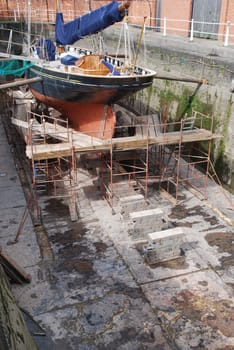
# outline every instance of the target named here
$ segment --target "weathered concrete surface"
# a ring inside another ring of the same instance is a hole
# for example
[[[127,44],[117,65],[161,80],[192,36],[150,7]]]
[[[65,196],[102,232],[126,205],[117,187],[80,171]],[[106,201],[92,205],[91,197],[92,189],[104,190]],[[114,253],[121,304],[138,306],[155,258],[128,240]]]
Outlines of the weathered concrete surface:
[[[4,193],[4,204],[1,200],[1,243],[14,258],[32,277],[32,282],[28,285],[21,286],[15,285],[13,290],[20,307],[27,311],[43,328],[53,339],[55,344],[43,342],[39,349],[117,349],[157,349],[170,349],[171,347],[163,334],[157,318],[140,287],[134,280],[127,266],[118,252],[108,234],[104,233],[97,216],[90,205],[88,196],[80,194],[79,199],[82,203],[84,218],[76,224],[70,221],[68,209],[61,200],[46,199],[42,205],[43,216],[53,254],[54,259],[42,259],[38,245],[35,231],[29,217],[25,224],[17,244],[8,245],[15,237],[26,204],[23,191],[21,187],[7,141],[1,124],[1,150],[5,156],[1,158],[1,188]],[[100,203],[105,203],[110,219],[112,214],[105,201],[99,199]]]
[[[20,244],[11,244],[15,239],[26,208],[26,202],[23,189],[17,173],[16,163],[14,161],[12,145],[9,144],[3,126],[2,119],[0,118],[0,194],[0,244],[9,255],[17,262],[19,266],[24,268],[29,273],[33,272],[33,268],[39,264],[41,260],[40,250],[38,246],[37,238],[29,215],[26,220],[20,233],[19,240]],[[53,349],[54,343],[49,337],[45,336],[44,332],[34,321],[27,313],[21,313],[35,341],[39,348],[44,350]],[[25,292],[24,291],[31,288],[31,284],[26,284],[22,286],[21,294]],[[35,334],[42,333],[42,337]],[[22,304],[18,306],[22,308]]]
[[[234,289],[233,254],[233,211],[220,190],[214,185],[208,187],[208,201],[201,200],[187,189],[181,188],[179,205],[173,206],[150,187],[148,197],[149,207],[160,208],[167,217],[170,224],[175,227],[182,227],[185,234],[185,241],[182,247],[184,255],[179,259],[149,266],[145,262],[141,251],[128,233],[129,218],[121,215],[121,205],[116,204],[115,216],[95,185],[96,175],[81,166],[78,170],[79,186],[78,191],[79,221],[75,223],[70,221],[68,208],[63,199],[50,199],[45,197],[41,202],[43,218],[48,237],[48,248],[53,253],[47,258],[40,254],[41,250],[37,243],[36,231],[28,219],[17,244],[8,246],[7,241],[14,239],[25,205],[25,199],[3,131],[1,130],[0,146],[5,156],[0,159],[1,174],[0,181],[4,195],[5,205],[1,200],[1,243],[21,266],[32,276],[32,282],[25,286],[14,286],[14,294],[20,306],[28,312],[55,341],[48,348],[57,350],[90,349],[135,349],[209,349],[213,350],[234,348],[233,327],[233,293]],[[49,345],[42,344],[41,349],[46,350]],[[11,195],[7,195],[6,187]],[[215,211],[211,210],[213,204]]]

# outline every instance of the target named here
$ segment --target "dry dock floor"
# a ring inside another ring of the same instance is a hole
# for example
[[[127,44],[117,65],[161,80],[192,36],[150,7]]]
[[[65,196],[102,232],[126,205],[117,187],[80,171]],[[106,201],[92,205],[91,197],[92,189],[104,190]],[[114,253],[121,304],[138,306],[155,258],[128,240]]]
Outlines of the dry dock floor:
[[[181,189],[179,205],[173,205],[150,187],[146,206],[161,208],[172,225],[182,227],[186,232],[183,246],[184,255],[179,259],[162,263],[151,267],[146,264],[141,253],[136,249],[132,238],[128,231],[128,217],[121,214],[117,203],[115,215],[99,192],[89,190],[96,187],[94,179],[87,169],[83,168],[79,175],[78,205],[80,218],[78,222],[71,222],[67,205],[63,199],[45,198],[41,205],[47,241],[40,240],[40,228],[34,227],[29,216],[16,244],[9,246],[8,242],[14,239],[26,205],[23,189],[3,127],[0,121],[0,188],[1,192],[0,211],[0,244],[32,277],[31,283],[23,285],[12,285],[14,295],[20,307],[29,313],[46,333],[48,337],[33,334],[41,350],[51,349],[62,350],[101,350],[182,349],[210,349],[215,350],[234,349],[234,250],[233,245],[234,225],[234,215],[232,209],[216,185],[210,183],[208,187],[208,200],[204,201],[185,188]]]

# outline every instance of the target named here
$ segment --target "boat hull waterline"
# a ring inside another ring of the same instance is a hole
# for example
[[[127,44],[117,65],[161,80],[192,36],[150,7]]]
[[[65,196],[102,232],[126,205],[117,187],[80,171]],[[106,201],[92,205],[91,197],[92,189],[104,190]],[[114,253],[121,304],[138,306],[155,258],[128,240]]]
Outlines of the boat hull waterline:
[[[128,76],[124,77],[120,76],[112,77],[114,76],[98,76],[82,75],[59,72],[55,72],[49,69],[43,68],[39,66],[34,66],[29,69],[28,78],[33,78],[39,76],[43,78],[42,81],[31,84],[32,89],[43,95],[57,99],[61,99],[65,101],[87,103],[98,103],[109,104],[114,103],[125,97],[145,88],[151,86],[155,74],[138,76]]]
[[[31,90],[36,99],[47,105],[52,107],[61,112],[63,116],[68,118],[72,127],[76,130],[90,134],[88,135],[104,138],[108,138],[112,136],[114,131],[115,121],[114,111],[110,112],[110,107],[106,107],[124,98],[152,85],[153,78],[155,74],[153,71],[147,74],[143,75],[109,76],[87,75],[61,71],[38,65],[28,68],[27,78],[41,77],[43,81],[35,82],[30,85]]]

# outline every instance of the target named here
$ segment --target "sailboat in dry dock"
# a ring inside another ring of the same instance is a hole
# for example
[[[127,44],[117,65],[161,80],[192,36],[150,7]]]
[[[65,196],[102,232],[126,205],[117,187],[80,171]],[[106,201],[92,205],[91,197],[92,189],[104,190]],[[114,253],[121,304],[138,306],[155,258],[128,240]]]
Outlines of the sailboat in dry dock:
[[[52,107],[59,111],[63,116],[68,118],[73,128],[80,131],[96,137],[105,138],[110,138],[113,134],[116,120],[114,112],[111,105],[122,98],[148,87],[152,84],[155,72],[151,70],[136,66],[136,62],[130,65],[116,57],[92,53],[91,51],[72,46],[75,43],[81,38],[98,32],[117,22],[122,21],[130,4],[129,2],[119,3],[114,1],[109,4],[101,7],[67,23],[64,23],[62,12],[56,14],[56,48],[51,40],[45,40],[41,41],[41,46],[37,47],[37,53],[41,59],[27,70],[27,78],[41,77],[42,80],[30,84],[31,90],[36,99],[47,105]],[[65,51],[56,57],[56,50]]]

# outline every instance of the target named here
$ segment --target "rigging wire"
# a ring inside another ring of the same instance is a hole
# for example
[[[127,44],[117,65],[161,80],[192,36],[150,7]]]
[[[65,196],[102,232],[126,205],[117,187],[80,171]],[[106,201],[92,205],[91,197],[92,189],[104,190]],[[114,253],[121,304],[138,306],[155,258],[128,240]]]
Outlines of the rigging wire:
[[[128,23],[128,17],[126,17],[121,26],[121,29],[118,44],[116,52],[116,58],[117,58],[120,52],[120,50],[122,39],[122,35],[124,38],[123,37],[124,44],[124,50],[125,66],[126,68],[130,68],[132,65],[132,51],[134,51],[134,47],[135,46],[131,45],[131,41]]]

